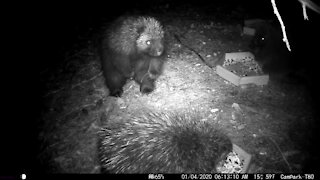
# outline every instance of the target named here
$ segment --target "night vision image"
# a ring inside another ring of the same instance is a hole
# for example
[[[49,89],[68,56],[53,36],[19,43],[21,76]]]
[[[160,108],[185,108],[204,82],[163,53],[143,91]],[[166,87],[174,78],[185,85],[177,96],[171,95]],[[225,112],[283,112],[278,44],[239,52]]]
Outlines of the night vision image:
[[[259,1],[249,0],[232,1],[196,0],[137,0],[129,1],[90,3],[58,4],[42,6],[44,14],[41,21],[41,36],[44,55],[38,63],[40,73],[39,93],[40,101],[40,114],[30,124],[32,131],[32,144],[28,141],[24,142],[26,149],[17,148],[23,151],[22,163],[12,166],[16,173],[37,175],[44,174],[139,174],[160,173],[164,174],[201,173],[314,173],[319,170],[319,153],[316,147],[319,142],[319,74],[318,65],[320,4],[307,0],[280,1],[264,0]],[[303,4],[306,10],[303,14]]]

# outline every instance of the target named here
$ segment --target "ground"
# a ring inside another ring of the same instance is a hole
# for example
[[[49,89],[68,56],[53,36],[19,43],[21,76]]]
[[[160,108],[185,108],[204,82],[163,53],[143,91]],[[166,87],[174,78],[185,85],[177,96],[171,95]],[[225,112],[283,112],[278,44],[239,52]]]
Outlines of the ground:
[[[216,74],[214,65],[224,53],[230,52],[247,51],[250,38],[241,34],[241,22],[213,21],[209,19],[199,20],[201,16],[190,15],[191,18],[168,18],[162,17],[168,37],[168,57],[163,73],[156,82],[156,90],[148,95],[142,95],[139,91],[139,86],[134,81],[130,81],[125,85],[122,97],[118,98],[108,96],[109,91],[105,85],[98,56],[95,47],[94,40],[89,38],[85,40],[85,45],[66,54],[65,59],[55,72],[42,71],[40,81],[45,84],[46,90],[42,97],[44,104],[40,110],[39,133],[39,153],[37,157],[42,172],[57,173],[101,173],[97,155],[97,133],[102,125],[109,119],[116,119],[127,114],[139,114],[147,110],[167,112],[172,111],[187,112],[191,110],[197,110],[202,115],[204,121],[218,123],[228,135],[233,142],[252,155],[252,161],[248,172],[252,173],[281,172],[301,172],[306,158],[310,155],[304,147],[308,146],[308,129],[313,118],[306,88],[302,85],[284,84],[271,80],[268,85],[262,86],[251,85],[238,87],[233,85]],[[210,67],[199,59],[198,55],[186,48],[175,39],[173,35],[178,35],[182,43],[191,47],[196,51],[208,62],[212,63]],[[176,17],[172,13],[170,17]]]

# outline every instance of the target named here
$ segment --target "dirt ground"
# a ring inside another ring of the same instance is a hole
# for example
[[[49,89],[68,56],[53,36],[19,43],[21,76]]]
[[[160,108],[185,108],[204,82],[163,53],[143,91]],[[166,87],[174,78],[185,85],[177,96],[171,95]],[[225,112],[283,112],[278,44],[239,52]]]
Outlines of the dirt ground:
[[[165,29],[168,34],[168,56],[163,73],[156,82],[156,90],[148,95],[142,95],[139,91],[139,86],[133,81],[128,81],[124,88],[124,92],[121,98],[109,97],[109,92],[104,83],[99,60],[93,40],[87,39],[84,47],[67,53],[64,61],[55,72],[42,72],[40,80],[46,85],[46,93],[42,96],[45,106],[40,110],[41,116],[39,123],[39,153],[37,157],[42,172],[55,173],[101,173],[97,155],[97,133],[102,125],[109,119],[114,119],[129,114],[135,115],[148,110],[165,112],[172,111],[187,112],[191,110],[198,110],[206,121],[218,123],[227,133],[233,142],[253,156],[248,173],[283,172],[301,172],[305,160],[309,155],[307,149],[309,136],[308,131],[313,118],[306,88],[302,85],[290,84],[284,84],[271,80],[268,85],[262,86],[249,85],[237,87],[217,75],[214,65],[210,67],[202,62],[196,54],[183,46],[174,38],[174,34],[178,35],[181,41],[194,49],[207,61],[215,64],[224,53],[231,52],[248,51],[248,44],[250,37],[241,35],[241,24],[229,22],[215,22],[208,20],[199,21],[196,16],[194,19],[188,18],[164,18]]]

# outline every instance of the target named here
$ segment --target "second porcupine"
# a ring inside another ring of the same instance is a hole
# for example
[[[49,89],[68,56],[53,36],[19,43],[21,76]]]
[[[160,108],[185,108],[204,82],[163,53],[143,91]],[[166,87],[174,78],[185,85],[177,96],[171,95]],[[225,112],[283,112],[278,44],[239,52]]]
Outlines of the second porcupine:
[[[147,113],[138,117],[125,118],[107,127],[102,128],[99,134],[100,138],[99,148],[100,160],[103,171],[111,173],[215,173],[217,164],[226,157],[227,154],[232,151],[232,142],[223,132],[210,123],[201,121],[198,115],[182,115],[163,113]]]
[[[161,72],[157,70],[162,68],[165,55],[164,40],[164,32],[160,22],[151,17],[121,17],[109,26],[102,39],[102,45],[100,49],[100,53],[104,75],[111,96],[120,96],[123,90],[122,89],[127,80],[133,76],[136,82],[140,84],[140,91],[143,93],[149,93],[154,90],[154,85],[155,77],[158,77]],[[154,72],[158,74],[156,76],[148,72]],[[145,80],[140,78],[148,76]]]

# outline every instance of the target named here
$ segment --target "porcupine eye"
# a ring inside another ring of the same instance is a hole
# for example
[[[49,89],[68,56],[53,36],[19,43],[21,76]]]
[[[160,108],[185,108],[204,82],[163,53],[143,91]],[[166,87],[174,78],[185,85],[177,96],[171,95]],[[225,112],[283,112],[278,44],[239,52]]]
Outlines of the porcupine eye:
[[[151,45],[151,41],[149,40],[147,40],[146,43],[147,45]]]

